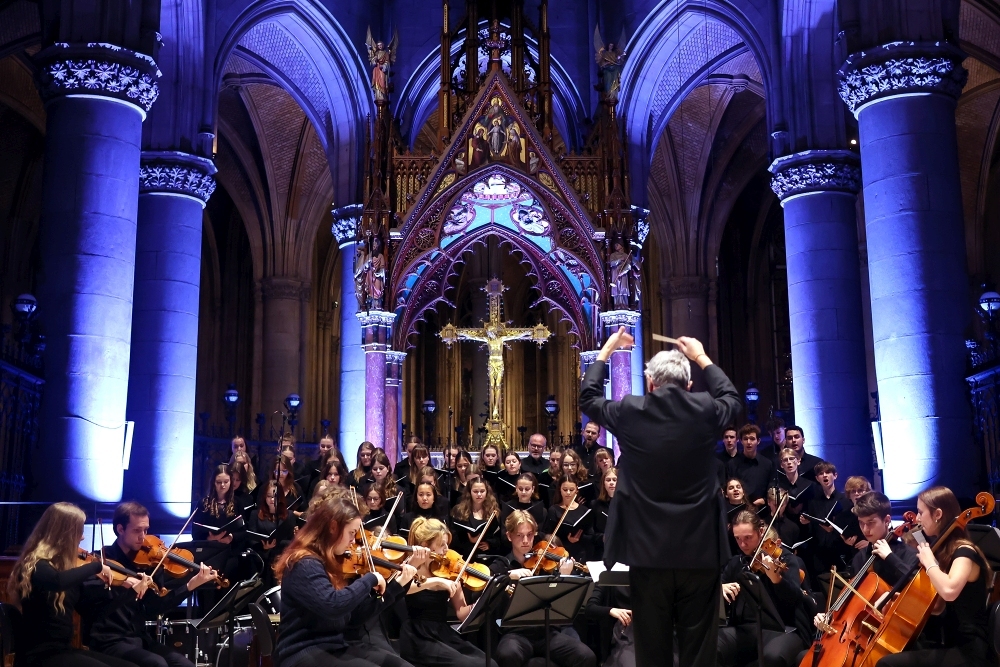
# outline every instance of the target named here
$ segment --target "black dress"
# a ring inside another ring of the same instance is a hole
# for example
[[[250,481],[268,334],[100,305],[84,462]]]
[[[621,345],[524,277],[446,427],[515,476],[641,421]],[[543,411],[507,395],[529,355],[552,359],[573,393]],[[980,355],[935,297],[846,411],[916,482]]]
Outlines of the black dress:
[[[447,615],[450,604],[448,591],[435,591],[425,590],[405,596],[408,619],[403,623],[400,639],[400,656],[417,667],[483,667],[486,655],[478,648],[465,640],[447,623]],[[497,667],[494,660],[491,665]]]
[[[593,539],[593,511],[580,504],[577,508],[569,511],[559,530],[556,534],[561,544],[575,561],[582,563],[590,559],[590,552]],[[546,521],[542,532],[549,534],[553,532],[564,512],[564,508],[554,505],[548,508]],[[582,530],[582,535],[578,541],[572,543],[567,537]]]
[[[603,560],[604,544],[604,535],[610,510],[611,500],[607,501],[596,499],[590,504],[593,517],[592,560]]]

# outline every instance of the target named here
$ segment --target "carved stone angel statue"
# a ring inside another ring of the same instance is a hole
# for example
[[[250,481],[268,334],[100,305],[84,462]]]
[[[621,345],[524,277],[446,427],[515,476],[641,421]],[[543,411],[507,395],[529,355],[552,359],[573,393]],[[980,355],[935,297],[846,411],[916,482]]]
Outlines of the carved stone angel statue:
[[[594,38],[595,58],[600,73],[600,82],[597,87],[602,100],[613,104],[617,103],[620,87],[620,81],[621,71],[627,54],[620,47],[624,44],[626,37],[624,27],[618,43],[610,43],[605,46],[601,35],[599,26],[595,26]]]
[[[371,86],[374,92],[376,102],[388,101],[388,80],[390,66],[394,63],[398,47],[398,31],[394,31],[392,41],[387,45],[381,41],[374,41],[369,27],[367,32],[366,43],[369,63],[372,67],[372,75]]]
[[[608,258],[612,301],[614,309],[631,310],[637,306],[640,292],[641,266],[641,260],[630,251],[626,252],[620,240],[615,240],[614,249]]]

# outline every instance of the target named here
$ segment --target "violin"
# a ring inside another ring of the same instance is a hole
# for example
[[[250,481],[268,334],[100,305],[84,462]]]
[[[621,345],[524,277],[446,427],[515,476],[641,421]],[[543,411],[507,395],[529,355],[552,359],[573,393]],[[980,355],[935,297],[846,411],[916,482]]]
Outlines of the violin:
[[[758,549],[750,566],[752,571],[762,573],[770,571],[773,566],[775,572],[780,575],[785,573],[788,569],[788,563],[779,559],[783,552],[780,541],[771,539],[765,539]],[[766,554],[772,561],[770,566],[764,563],[762,556]]]
[[[554,545],[551,541],[542,540],[536,543],[531,551],[526,554],[526,559],[523,566],[534,571],[541,558],[541,564],[540,569],[547,573],[554,572],[558,567],[561,560],[569,557],[567,550],[563,547]],[[579,563],[573,561],[574,568],[585,574],[589,574],[589,569],[585,564]]]
[[[109,585],[115,587],[124,587],[128,578],[139,580],[143,579],[141,575],[126,568],[116,561],[109,559],[102,559],[99,554],[91,553],[82,548],[78,549],[78,557],[82,564],[88,564],[96,562],[100,562],[104,565],[108,566],[111,571],[111,577]],[[148,585],[148,590],[161,597],[166,595],[169,591],[159,587],[151,581]]]
[[[155,569],[162,564],[162,569],[174,577],[182,577],[193,571],[198,572],[201,566],[193,561],[194,555],[189,551],[177,548],[168,549],[163,541],[156,536],[146,535],[134,559],[135,564],[143,568]],[[218,588],[228,587],[231,583],[221,575],[217,575],[214,580]]]
[[[343,576],[348,579],[362,576],[372,571],[367,556],[362,547],[356,546],[344,553],[341,563]],[[375,555],[372,551],[371,562],[374,567],[374,571],[381,575],[386,579],[392,576],[392,572],[399,572],[403,569],[401,565]],[[413,579],[419,582],[424,579],[418,575]]]
[[[463,584],[473,591],[479,591],[483,589],[492,575],[488,567],[481,563],[467,563],[458,552],[450,549],[444,555],[432,553],[430,557],[432,566],[431,571],[432,576],[448,579],[455,579],[457,574]]]

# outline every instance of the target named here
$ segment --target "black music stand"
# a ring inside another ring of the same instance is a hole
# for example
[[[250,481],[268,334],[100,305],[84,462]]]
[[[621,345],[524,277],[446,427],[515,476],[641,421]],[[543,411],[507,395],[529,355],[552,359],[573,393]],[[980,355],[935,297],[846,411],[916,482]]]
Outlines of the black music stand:
[[[981,549],[993,568],[1000,566],[1000,530],[992,526],[970,523],[966,527],[969,539]]]
[[[461,634],[476,632],[481,628],[485,626],[485,645],[486,667],[490,667],[492,660],[492,634],[495,623],[494,613],[500,605],[508,599],[506,589],[511,580],[505,575],[491,577],[467,616],[455,629]]]
[[[769,625],[769,629],[784,632],[784,624],[770,597],[765,591],[761,580],[756,573],[748,570],[741,570],[737,575],[737,582],[740,586],[740,594],[747,593],[756,612],[758,659],[758,664],[764,666],[763,652],[764,654],[763,633],[766,618]]]
[[[229,666],[233,667],[235,658],[233,621],[238,613],[244,609],[254,598],[254,594],[263,586],[263,582],[256,577],[248,581],[241,582],[231,587],[215,606],[200,619],[188,621],[195,631],[209,630],[224,627],[229,646]]]
[[[568,575],[562,576],[538,576],[522,578],[518,581],[509,605],[502,621],[501,627],[537,626],[541,621],[545,625],[545,659],[547,665],[551,664],[550,655],[550,629],[552,624],[561,625],[571,624],[587,597],[593,583],[590,578]]]

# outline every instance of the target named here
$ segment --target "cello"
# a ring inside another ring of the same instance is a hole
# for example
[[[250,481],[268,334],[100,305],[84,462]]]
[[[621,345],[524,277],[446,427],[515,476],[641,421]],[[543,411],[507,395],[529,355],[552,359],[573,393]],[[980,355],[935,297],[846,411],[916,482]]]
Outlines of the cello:
[[[866,652],[857,664],[861,667],[874,667],[882,656],[901,652],[922,630],[930,615],[937,593],[926,572],[922,566],[918,566],[914,577],[908,581],[896,599],[889,596],[881,619],[876,622],[875,617],[861,621],[861,629],[872,634]],[[960,513],[937,539],[931,550],[936,553],[940,545],[944,544],[949,534],[957,529],[963,529],[972,520],[993,513],[995,500],[989,492],[980,492],[975,499],[976,505]]]

